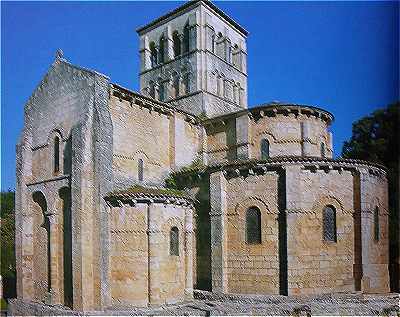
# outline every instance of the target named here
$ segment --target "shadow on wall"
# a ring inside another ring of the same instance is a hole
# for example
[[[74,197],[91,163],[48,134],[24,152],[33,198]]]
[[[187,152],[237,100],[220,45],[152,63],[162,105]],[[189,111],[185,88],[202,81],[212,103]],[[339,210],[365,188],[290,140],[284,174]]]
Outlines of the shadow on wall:
[[[209,211],[210,211],[209,184],[209,179],[208,177],[201,182],[199,191],[196,197],[195,211],[197,211],[196,226],[196,274],[197,272],[195,289],[206,290],[211,290],[211,227]]]

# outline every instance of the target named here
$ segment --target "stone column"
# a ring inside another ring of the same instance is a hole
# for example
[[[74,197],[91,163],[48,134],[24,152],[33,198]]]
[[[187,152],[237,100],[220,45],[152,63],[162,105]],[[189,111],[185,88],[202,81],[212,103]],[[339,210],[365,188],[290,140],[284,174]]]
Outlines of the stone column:
[[[371,206],[368,200],[368,187],[367,185],[368,171],[364,169],[360,169],[360,189],[361,225],[361,243],[362,251],[361,249],[362,267],[361,290],[364,292],[368,292],[370,287],[369,276],[369,254],[371,231]]]
[[[60,278],[59,280],[60,274],[60,268],[58,264],[59,259],[58,258],[59,254],[58,231],[58,218],[56,214],[49,214],[47,216],[49,223],[49,233],[50,249],[48,255],[50,259],[50,276],[51,280],[50,285],[51,285],[49,297],[50,301],[50,304],[61,304],[62,302],[60,296],[61,291],[60,288]]]
[[[149,47],[148,38],[149,37],[145,36],[141,39],[140,55],[141,59],[141,71],[143,71],[151,68],[151,53]]]
[[[201,139],[199,151],[201,154],[201,158],[204,165],[207,165],[208,163],[208,155],[207,150],[208,152],[207,139],[207,135],[206,128],[203,126],[201,126],[200,131],[200,141]]]
[[[163,239],[161,232],[159,214],[157,214],[156,206],[152,201],[148,205],[147,219],[148,223],[148,231],[147,229],[148,237],[148,301],[149,305],[159,304],[161,303],[160,292],[160,264],[161,256],[160,252],[161,247],[161,243]]]
[[[196,13],[190,15],[189,18],[189,52],[190,52],[198,48],[200,48],[200,38],[199,34],[200,30],[200,12],[194,12]]]
[[[362,269],[361,290],[364,292],[368,292],[370,287],[369,276],[369,265],[368,261],[369,251],[369,240],[372,233],[370,229],[371,217],[371,211],[363,209],[361,211],[361,230],[362,252]]]
[[[240,55],[240,68],[242,72],[247,73],[247,53],[242,49],[241,49],[240,53],[239,57]]]
[[[185,209],[185,297],[191,299],[189,298],[193,298],[193,210],[189,207]]]
[[[210,212],[211,230],[211,261],[212,283],[212,292],[227,292],[226,259],[227,255],[226,238],[227,217],[226,188],[226,180],[222,172],[216,172],[210,176],[210,202],[211,208]]]
[[[303,121],[302,123],[301,121],[302,147],[302,156],[310,156],[311,154],[311,147],[312,149],[311,140],[311,129],[310,122],[308,121]]]
[[[173,40],[172,35],[171,26],[167,26],[166,35],[166,61],[170,61],[170,60],[174,59],[175,55],[174,57]]]

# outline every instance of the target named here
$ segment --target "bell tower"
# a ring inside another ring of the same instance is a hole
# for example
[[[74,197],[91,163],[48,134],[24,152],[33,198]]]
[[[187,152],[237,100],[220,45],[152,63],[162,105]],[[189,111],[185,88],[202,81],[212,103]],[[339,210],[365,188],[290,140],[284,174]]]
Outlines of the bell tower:
[[[155,99],[168,103],[189,113],[211,117],[247,108],[247,64],[246,41],[247,31],[209,1],[199,0],[189,2],[146,25],[137,30],[140,38],[140,92]]]

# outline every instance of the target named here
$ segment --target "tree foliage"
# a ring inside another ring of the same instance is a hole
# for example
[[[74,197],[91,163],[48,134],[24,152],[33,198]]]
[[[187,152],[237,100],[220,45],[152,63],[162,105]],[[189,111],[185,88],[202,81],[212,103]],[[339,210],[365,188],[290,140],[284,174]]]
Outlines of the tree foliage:
[[[1,225],[0,229],[1,239],[1,269],[0,269],[4,285],[4,297],[8,297],[12,294],[15,294],[15,280],[16,274],[15,251],[15,224],[14,201],[15,193],[11,191],[0,193],[1,207]]]
[[[391,274],[392,286],[392,290],[399,290],[399,280],[398,263],[400,262],[399,253],[399,189],[399,116],[400,101],[378,110],[369,115],[353,123],[351,140],[345,142],[342,151],[342,157],[347,158],[362,159],[382,164],[386,167],[388,171],[387,175],[389,188],[389,230],[390,252],[390,260],[396,271]]]
[[[1,192],[0,201],[1,199],[1,218],[3,218],[7,216],[9,214],[14,212],[14,208],[15,192],[10,190],[6,192]]]
[[[398,151],[399,137],[398,133],[399,107],[399,102],[382,109],[377,110],[370,115],[363,118],[353,123],[351,140],[344,142],[342,153],[343,158],[353,158],[366,160],[383,164],[389,169],[398,168]]]

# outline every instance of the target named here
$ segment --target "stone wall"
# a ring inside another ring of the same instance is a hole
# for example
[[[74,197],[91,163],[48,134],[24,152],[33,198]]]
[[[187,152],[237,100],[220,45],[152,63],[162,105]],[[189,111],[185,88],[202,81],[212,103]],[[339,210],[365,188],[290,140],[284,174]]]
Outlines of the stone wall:
[[[292,166],[286,168],[287,200],[288,274],[288,284],[289,294],[314,294],[338,291],[354,291],[353,269],[354,257],[353,181],[351,172],[347,171],[340,172],[334,170],[327,173],[323,170],[312,171],[304,170],[299,166]],[[322,215],[324,207],[330,205],[336,209],[336,227],[337,241],[323,241],[323,226]]]
[[[386,181],[378,169],[371,167],[367,168],[360,182],[359,171],[365,168],[345,165],[333,167],[328,165],[291,164],[276,166],[270,172],[268,163],[261,169],[260,165],[254,167],[229,165],[221,171],[216,171],[210,174],[210,205],[212,290],[216,292],[305,295],[335,292],[351,292],[359,289],[361,281],[365,292],[386,292],[388,288],[387,216],[383,212],[387,205],[387,192]],[[261,244],[251,245],[247,244],[245,239],[246,225],[245,212],[254,205],[261,211]],[[379,241],[374,241],[373,229],[374,225],[370,215],[357,216],[360,192],[365,204],[378,205],[380,210],[379,223]],[[334,229],[335,235],[334,240],[325,240],[323,233],[323,211],[326,206],[331,206],[335,211]]]
[[[239,177],[230,179],[227,182],[226,190],[227,208],[227,275],[228,282],[227,291],[234,293],[271,294],[279,294],[279,275],[278,214],[278,175],[273,172],[269,172],[263,175],[251,176],[244,178]],[[261,244],[248,244],[246,241],[246,211],[251,207],[257,207],[261,212]]]
[[[325,143],[325,157],[333,158],[333,149],[330,134],[326,122],[318,118],[308,117],[304,115],[299,116],[292,113],[290,114],[278,114],[275,116],[266,116],[256,120],[252,120],[250,131],[251,137],[250,152],[252,158],[260,158],[260,145],[261,139],[265,138],[269,141],[270,147],[270,157],[291,155],[294,156],[312,156],[321,157],[321,143]]]
[[[376,175],[373,170],[365,169],[360,169],[360,183],[361,205],[361,236],[363,272],[362,289],[367,292],[386,292],[389,290],[388,255],[389,250],[388,241],[388,194],[387,179],[381,175]],[[375,229],[374,212],[376,208],[379,212],[379,239],[375,241]]]
[[[217,122],[214,124],[206,127],[207,139],[207,158],[208,164],[213,164],[221,162],[230,161],[236,159],[236,122],[233,118],[223,123],[221,122]]]
[[[204,122],[207,136],[207,155],[209,164],[213,164],[240,159],[261,159],[261,140],[266,139],[269,143],[269,157],[290,156],[308,156],[333,158],[332,134],[328,131],[329,124],[325,116],[324,119],[314,115],[304,114],[299,114],[300,109],[296,109],[297,112],[291,112],[290,108],[278,105],[271,111],[271,105],[264,107],[260,107],[255,110],[256,114],[252,114],[253,110],[241,111],[224,116],[217,117]],[[322,153],[321,144],[324,144],[324,153]],[[298,106],[292,106],[294,109]]]
[[[131,184],[139,183],[138,176],[138,160],[143,159],[143,184],[162,184],[164,178],[169,174],[171,166],[170,151],[170,132],[170,120],[169,116],[135,104],[131,105],[128,101],[112,96],[109,103],[113,124],[114,143],[113,148],[113,171],[116,184],[115,187],[122,187],[127,184]]]
[[[52,303],[70,305],[77,309],[88,309],[105,305],[107,294],[107,281],[104,277],[104,254],[107,249],[107,244],[100,249],[95,247],[104,238],[98,228],[108,226],[99,215],[106,205],[102,197],[111,190],[112,178],[111,174],[112,128],[107,106],[108,98],[108,78],[95,72],[71,65],[59,55],[25,106],[25,124],[17,149],[16,224],[17,292],[18,298],[42,300]],[[59,137],[59,169],[55,168],[55,137]],[[101,268],[93,272],[93,266]],[[87,243],[82,236],[88,239]]]
[[[113,169],[115,181],[114,188],[125,188],[134,184],[163,186],[166,177],[173,171],[189,165],[199,158],[202,145],[199,127],[188,120],[186,115],[177,111],[161,111],[149,105],[145,106],[138,102],[134,102],[112,95],[109,103],[113,124],[113,136],[114,140],[113,153]],[[138,166],[139,159],[143,160],[143,181],[138,180]],[[160,103],[159,107],[163,107]]]
[[[119,207],[111,207],[110,219],[111,249],[110,255],[111,303],[112,307],[135,306],[145,306],[149,304],[162,304],[178,302],[190,297],[193,288],[192,279],[193,272],[192,263],[192,211],[186,207],[179,206],[162,203],[137,203],[134,207],[126,204]],[[173,227],[177,227],[179,234],[179,255],[170,255],[170,232]]]

